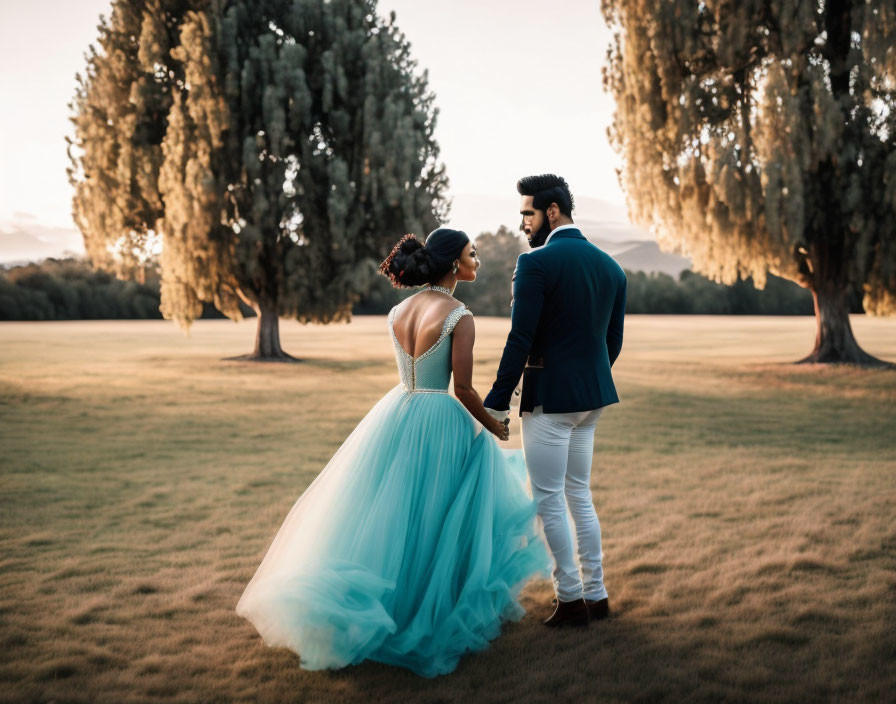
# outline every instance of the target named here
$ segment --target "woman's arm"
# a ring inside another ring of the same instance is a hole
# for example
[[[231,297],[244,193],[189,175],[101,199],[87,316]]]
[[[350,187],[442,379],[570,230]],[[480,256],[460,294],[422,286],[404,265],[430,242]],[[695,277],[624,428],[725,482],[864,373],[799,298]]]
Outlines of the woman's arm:
[[[507,440],[509,436],[509,431],[507,426],[493,417],[487,412],[479,395],[472,385],[473,349],[475,338],[475,327],[472,315],[464,315],[456,325],[454,329],[452,348],[452,362],[454,378],[454,392],[459,401],[464,405],[474,418],[482,424],[484,428],[502,440]]]

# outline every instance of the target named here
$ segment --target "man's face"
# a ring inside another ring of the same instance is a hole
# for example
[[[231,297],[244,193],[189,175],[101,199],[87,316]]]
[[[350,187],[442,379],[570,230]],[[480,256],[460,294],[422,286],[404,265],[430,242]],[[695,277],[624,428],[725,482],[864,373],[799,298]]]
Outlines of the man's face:
[[[545,216],[544,211],[539,210],[534,207],[534,196],[524,196],[521,199],[520,213],[522,217],[520,228],[526,235],[529,242],[530,247],[535,248],[542,246],[545,242],[551,230],[550,224]]]
[[[534,197],[530,195],[521,195],[520,213],[522,217],[520,228],[525,234],[530,241],[533,234],[538,232],[543,224],[544,216],[543,211],[537,210],[533,206]]]

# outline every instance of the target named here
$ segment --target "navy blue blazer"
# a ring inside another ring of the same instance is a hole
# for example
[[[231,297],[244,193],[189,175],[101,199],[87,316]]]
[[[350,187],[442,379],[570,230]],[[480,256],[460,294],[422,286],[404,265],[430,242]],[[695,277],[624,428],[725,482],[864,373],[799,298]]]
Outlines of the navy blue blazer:
[[[519,256],[513,278],[513,296],[511,327],[493,387],[484,402],[485,407],[497,410],[508,410],[511,396],[525,370],[519,414],[541,404],[544,413],[562,413],[596,409],[619,401],[610,368],[621,351],[626,293],[626,276],[614,259],[587,240],[577,228],[567,228],[552,234],[547,244]]]

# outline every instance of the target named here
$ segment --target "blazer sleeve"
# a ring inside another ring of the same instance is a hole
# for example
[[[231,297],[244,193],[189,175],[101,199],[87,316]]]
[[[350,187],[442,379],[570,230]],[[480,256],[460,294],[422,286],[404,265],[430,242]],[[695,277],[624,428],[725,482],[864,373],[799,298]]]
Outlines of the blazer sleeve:
[[[621,285],[617,290],[606,338],[608,353],[611,367],[621,351],[623,339],[623,329],[627,290],[627,281],[623,273]]]
[[[527,254],[523,254],[518,258],[513,277],[513,301],[511,313],[511,327],[492,389],[484,401],[484,406],[496,410],[508,410],[511,396],[521,377],[533,344],[544,301],[545,277],[541,265],[532,257]]]

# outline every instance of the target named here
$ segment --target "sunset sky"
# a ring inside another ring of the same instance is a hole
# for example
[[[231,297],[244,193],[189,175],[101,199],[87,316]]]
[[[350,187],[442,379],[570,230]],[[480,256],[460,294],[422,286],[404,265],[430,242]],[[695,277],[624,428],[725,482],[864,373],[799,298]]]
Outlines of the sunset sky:
[[[607,144],[606,129],[612,114],[612,101],[601,89],[601,68],[610,36],[595,0],[572,0],[551,6],[535,0],[477,2],[473,0],[382,0],[379,12],[396,11],[398,24],[409,38],[421,68],[427,68],[440,112],[437,135],[448,170],[454,202],[451,224],[476,232],[516,223],[517,198],[513,184],[523,174],[551,171],[565,175],[579,201],[579,214],[594,220],[625,220],[624,200],[613,172],[619,161]],[[79,245],[70,214],[71,190],[66,177],[65,135],[70,132],[68,102],[74,93],[74,74],[84,69],[83,51],[95,40],[98,17],[110,9],[108,0],[44,3],[26,3],[0,0],[0,90],[6,110],[0,111],[2,162],[0,174],[0,249],[12,222],[41,230],[44,237],[58,237]]]

